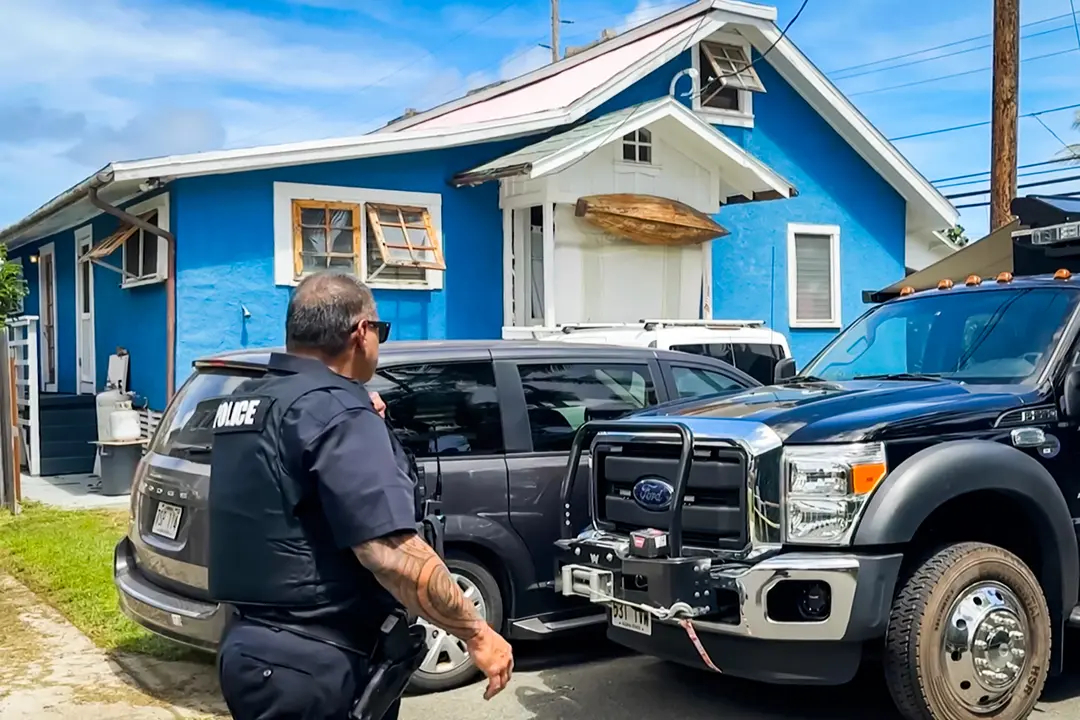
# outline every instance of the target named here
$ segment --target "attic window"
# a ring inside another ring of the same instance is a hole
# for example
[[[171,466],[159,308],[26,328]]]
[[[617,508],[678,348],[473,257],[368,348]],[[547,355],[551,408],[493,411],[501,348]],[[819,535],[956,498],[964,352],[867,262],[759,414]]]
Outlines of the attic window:
[[[697,62],[700,75],[700,89],[697,101],[699,108],[750,114],[750,93],[766,91],[750,61],[748,48],[740,45],[705,41],[699,44]]]
[[[430,213],[426,208],[368,203],[366,207],[370,230],[369,255],[368,278],[375,279],[384,269],[395,268],[417,271],[425,269],[446,270],[438,235],[433,228]]]
[[[651,131],[644,129],[639,130],[626,134],[623,139],[623,150],[622,159],[627,162],[634,162],[646,164],[652,164],[652,138]]]

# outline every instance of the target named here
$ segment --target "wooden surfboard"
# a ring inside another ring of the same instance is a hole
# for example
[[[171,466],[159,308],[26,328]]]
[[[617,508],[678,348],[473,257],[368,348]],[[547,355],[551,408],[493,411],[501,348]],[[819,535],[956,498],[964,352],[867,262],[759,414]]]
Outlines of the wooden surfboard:
[[[645,244],[678,246],[698,244],[729,234],[727,230],[707,215],[679,201],[656,196],[639,194],[604,194],[580,197],[576,204],[575,215],[612,234]]]

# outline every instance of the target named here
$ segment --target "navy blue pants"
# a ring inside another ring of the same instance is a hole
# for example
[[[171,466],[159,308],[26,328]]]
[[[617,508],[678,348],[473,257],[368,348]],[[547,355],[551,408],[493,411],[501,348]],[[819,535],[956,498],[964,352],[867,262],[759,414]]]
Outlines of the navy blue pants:
[[[234,720],[347,720],[353,704],[362,690],[366,672],[366,661],[362,656],[342,650],[331,645],[237,619],[227,629],[219,650],[218,669],[223,696]],[[399,704],[394,704],[383,720],[397,720]]]

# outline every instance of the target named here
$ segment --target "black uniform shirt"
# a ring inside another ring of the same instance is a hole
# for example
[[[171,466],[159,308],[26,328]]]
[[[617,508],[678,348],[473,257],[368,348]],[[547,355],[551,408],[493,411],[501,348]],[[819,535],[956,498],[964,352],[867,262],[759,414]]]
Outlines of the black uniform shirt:
[[[301,478],[305,496],[298,510],[307,532],[319,540],[314,544],[346,552],[366,542],[399,532],[416,530],[415,486],[406,466],[394,454],[387,425],[375,411],[363,387],[358,383],[361,392],[354,394],[336,387],[312,391],[295,402],[282,418],[280,437],[281,462],[294,478]],[[343,604],[316,608],[244,608],[247,614],[288,623],[320,623],[346,631],[362,626],[377,626],[396,602],[357,560],[357,571],[364,576],[365,595]],[[332,373],[321,361],[275,353],[270,362],[271,372]]]

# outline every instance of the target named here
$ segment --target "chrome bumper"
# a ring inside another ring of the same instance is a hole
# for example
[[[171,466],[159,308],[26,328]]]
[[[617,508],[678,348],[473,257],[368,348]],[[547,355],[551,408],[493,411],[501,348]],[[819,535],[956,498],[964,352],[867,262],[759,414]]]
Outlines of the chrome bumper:
[[[559,543],[564,553],[556,583],[558,591],[565,595],[585,598],[596,604],[608,606],[619,603],[647,612],[658,622],[674,624],[683,619],[693,619],[696,631],[771,640],[814,641],[839,641],[847,637],[856,597],[856,589],[863,560],[856,555],[813,553],[782,553],[748,566],[724,565],[708,558],[667,558],[651,560],[622,556],[612,546],[609,552],[593,551],[579,543]],[[770,591],[784,580],[821,582],[829,586],[831,602],[830,614],[824,620],[779,622],[768,617],[767,604]],[[715,598],[721,591],[736,599],[738,609],[737,622],[718,622],[709,617],[715,614]],[[628,590],[625,578],[647,578],[647,590],[640,592]]]
[[[185,597],[155,585],[138,571],[129,539],[125,538],[118,543],[114,552],[114,582],[118,591],[121,610],[127,617],[143,627],[170,640],[202,650],[215,653],[229,615],[228,608],[217,604]]]

